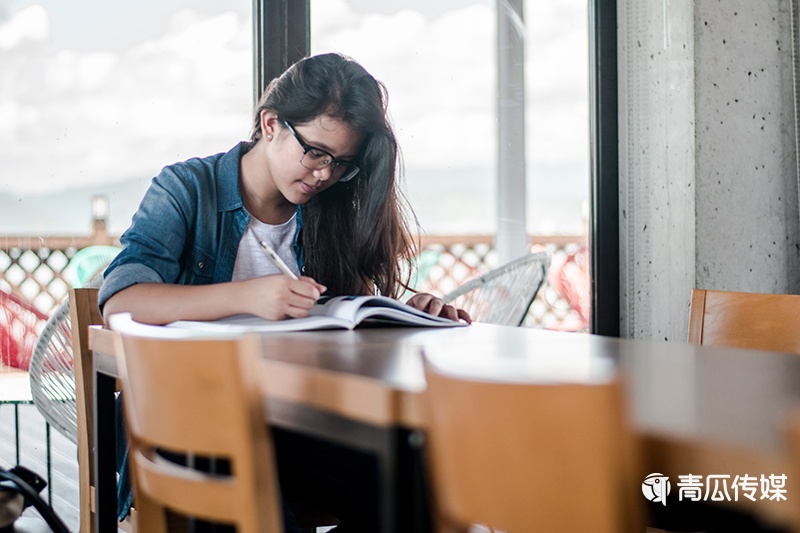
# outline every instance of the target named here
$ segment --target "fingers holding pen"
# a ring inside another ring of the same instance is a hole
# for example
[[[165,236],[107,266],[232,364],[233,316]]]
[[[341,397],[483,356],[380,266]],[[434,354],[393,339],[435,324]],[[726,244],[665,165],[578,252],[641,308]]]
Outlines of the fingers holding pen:
[[[242,292],[242,299],[243,311],[258,315],[270,320],[278,320],[286,318],[298,318],[307,316],[311,308],[326,290],[325,286],[317,282],[312,278],[304,276],[294,279],[286,275],[279,274],[254,278],[245,282],[245,288]]]
[[[307,316],[309,311],[327,289],[325,286],[317,282],[312,278],[306,276],[302,276],[296,279],[288,279],[286,287],[288,292],[286,296],[284,312],[287,317],[295,318],[299,318]]]
[[[317,289],[318,293],[315,299],[319,299],[319,297],[327,291],[327,287],[318,282],[312,278],[307,276],[300,276],[297,281],[303,281],[312,284]]]

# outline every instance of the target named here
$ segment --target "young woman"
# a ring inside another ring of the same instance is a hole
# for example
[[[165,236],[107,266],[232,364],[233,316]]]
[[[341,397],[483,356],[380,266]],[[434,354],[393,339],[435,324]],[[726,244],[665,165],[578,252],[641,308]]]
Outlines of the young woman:
[[[336,53],[302,59],[269,84],[257,107],[250,141],[240,143],[228,152],[167,166],[153,181],[121,242],[123,249],[107,269],[98,300],[105,316],[129,311],[137,321],[161,325],[177,320],[209,320],[240,313],[256,314],[269,319],[304,317],[320,295],[381,294],[395,298],[407,288],[403,272],[414,251],[398,182],[399,157],[396,139],[387,117],[387,90],[356,62]],[[363,502],[369,499],[369,489],[350,498],[335,485],[330,490],[347,501],[332,511],[355,529],[369,530],[372,511]],[[292,441],[290,436],[276,434],[276,447],[281,461],[281,449],[311,447],[306,452],[319,459],[320,469],[332,461],[345,472],[364,459]],[[406,303],[435,315],[470,321],[469,315],[428,294],[415,294]],[[265,241],[299,277],[285,275],[264,254],[259,241]],[[282,473],[291,467],[289,458],[281,464]]]
[[[181,319],[213,319],[238,313],[251,313],[270,319],[305,316],[320,295],[369,294],[376,290],[385,296],[396,296],[404,290],[403,264],[412,255],[412,243],[397,182],[398,147],[387,117],[385,88],[356,62],[336,53],[302,59],[269,85],[258,106],[250,142],[241,142],[229,152],[168,166],[153,181],[122,240],[123,250],[107,268],[99,299],[105,315],[129,311],[137,321],[162,324]],[[428,294],[417,294],[406,303],[431,313],[456,319],[469,317]],[[284,275],[267,259],[257,242],[264,239],[301,277],[296,281]]]

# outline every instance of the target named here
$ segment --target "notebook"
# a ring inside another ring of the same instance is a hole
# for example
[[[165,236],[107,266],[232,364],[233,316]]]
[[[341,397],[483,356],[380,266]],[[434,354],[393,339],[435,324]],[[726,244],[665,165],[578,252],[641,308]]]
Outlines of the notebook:
[[[201,330],[206,333],[233,333],[297,331],[325,329],[353,329],[361,325],[436,327],[462,327],[468,324],[432,315],[400,302],[384,296],[339,296],[322,299],[312,307],[308,317],[279,320],[269,320],[253,315],[241,314],[210,321],[193,321],[181,320],[166,325],[171,328]]]

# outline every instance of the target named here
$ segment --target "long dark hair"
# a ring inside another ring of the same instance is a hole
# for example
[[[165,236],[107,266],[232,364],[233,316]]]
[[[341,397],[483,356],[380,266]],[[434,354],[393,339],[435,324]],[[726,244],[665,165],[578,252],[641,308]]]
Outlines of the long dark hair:
[[[365,135],[358,156],[359,174],[346,183],[337,183],[316,196],[303,206],[303,227],[301,238],[305,256],[305,273],[328,287],[327,295],[362,294],[372,292],[373,285],[384,295],[397,297],[408,284],[409,270],[402,265],[409,265],[415,247],[405,215],[414,215],[398,187],[401,166],[399,149],[387,113],[387,92],[385,86],[374,78],[357,62],[341,54],[324,54],[301,59],[268,85],[257,106],[251,140],[256,141],[262,136],[260,121],[261,110],[270,110],[291,124],[305,124],[324,114],[340,120]]]

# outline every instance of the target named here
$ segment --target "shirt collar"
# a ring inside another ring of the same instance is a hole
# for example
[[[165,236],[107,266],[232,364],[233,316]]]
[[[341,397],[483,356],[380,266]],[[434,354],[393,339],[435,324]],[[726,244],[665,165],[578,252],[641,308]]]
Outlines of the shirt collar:
[[[240,163],[242,156],[252,148],[252,143],[247,141],[242,141],[221,157],[218,163],[218,170],[217,191],[219,199],[219,211],[229,211],[243,208],[242,198],[239,185]]]

